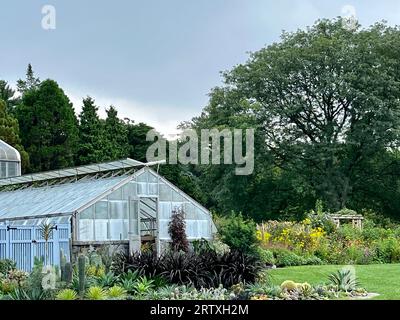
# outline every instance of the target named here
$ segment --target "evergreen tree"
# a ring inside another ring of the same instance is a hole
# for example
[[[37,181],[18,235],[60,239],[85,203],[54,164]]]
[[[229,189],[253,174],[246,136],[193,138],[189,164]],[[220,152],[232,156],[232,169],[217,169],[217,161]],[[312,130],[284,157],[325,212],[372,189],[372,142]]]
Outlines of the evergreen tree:
[[[105,135],[107,144],[106,145],[106,160],[117,160],[129,157],[128,133],[127,126],[122,120],[118,118],[118,113],[114,106],[110,106],[110,108],[106,110],[107,116],[105,123]]]
[[[23,94],[30,90],[33,90],[38,88],[40,84],[40,79],[35,77],[33,69],[31,64],[28,64],[27,70],[26,73],[26,80],[19,79],[17,82],[17,86],[18,90],[21,94]]]
[[[95,104],[95,101],[90,97],[83,100],[83,106],[81,114],[80,112],[79,137],[79,141],[77,153],[77,163],[81,165],[100,162],[104,161],[106,156],[104,148],[104,130],[103,125],[98,115],[98,108]]]
[[[20,152],[23,171],[29,166],[29,157],[27,153],[21,144],[21,141],[19,135],[19,128],[17,120],[7,113],[6,107],[6,103],[0,99],[0,139],[12,146]]]
[[[22,143],[30,155],[32,172],[42,171],[63,168],[74,165],[74,153],[78,138],[77,121],[72,104],[62,90],[55,81],[49,79],[42,82],[37,89],[25,91],[22,99],[22,103],[16,108],[16,113],[20,126]]]
[[[6,81],[2,80],[0,80],[0,99],[5,103],[7,112],[9,112],[13,110],[18,101],[18,99],[14,97],[15,93],[15,91],[10,87]]]
[[[146,154],[147,148],[154,142],[146,141],[146,136],[148,131],[152,130],[153,128],[144,123],[135,124],[134,121],[130,121],[127,123],[128,137],[128,142],[130,147],[129,150],[129,157],[139,161],[146,162]]]

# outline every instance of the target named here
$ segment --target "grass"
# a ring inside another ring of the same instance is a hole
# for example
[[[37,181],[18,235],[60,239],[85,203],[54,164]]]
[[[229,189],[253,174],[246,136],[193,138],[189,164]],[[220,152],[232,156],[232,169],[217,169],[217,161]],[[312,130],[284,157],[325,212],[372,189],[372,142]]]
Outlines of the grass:
[[[361,286],[371,293],[381,294],[373,299],[386,300],[400,300],[400,287],[399,283],[400,275],[400,264],[382,264],[380,265],[363,265],[355,266],[356,274]],[[341,266],[328,265],[326,266],[310,266],[292,267],[269,270],[270,277],[273,283],[279,285],[286,280],[292,280],[296,282],[307,282],[311,284],[317,284],[326,283],[329,274],[343,267]]]

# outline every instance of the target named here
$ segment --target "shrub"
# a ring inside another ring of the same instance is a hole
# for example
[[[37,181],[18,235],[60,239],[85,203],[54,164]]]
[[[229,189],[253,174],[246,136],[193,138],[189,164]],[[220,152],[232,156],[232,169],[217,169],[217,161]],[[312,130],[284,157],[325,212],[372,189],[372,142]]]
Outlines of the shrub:
[[[70,289],[64,289],[60,291],[59,291],[57,295],[56,296],[56,300],[76,300],[77,298],[77,294],[74,290]]]
[[[389,238],[380,240],[376,242],[375,243],[376,260],[383,263],[393,263],[400,262],[400,240],[396,238],[392,237]]]
[[[254,254],[256,247],[258,242],[256,234],[256,224],[251,220],[244,218],[242,214],[236,214],[232,212],[230,216],[220,219],[219,232],[222,241],[226,244],[233,250],[237,250],[246,253]]]
[[[323,263],[323,261],[319,258],[313,255],[311,256],[305,257],[303,260],[303,264],[306,265],[322,265]]]
[[[276,261],[275,260],[274,255],[272,251],[261,248],[258,249],[258,254],[259,256],[261,261],[266,265],[270,266],[275,265]]]
[[[0,260],[0,274],[6,274],[11,270],[16,269],[16,263],[13,261],[9,259],[2,259],[4,260]]]
[[[296,266],[300,266],[305,264],[305,259],[302,257],[289,250],[285,249],[275,249],[273,250],[276,263],[277,266],[280,267]]]
[[[171,238],[172,242],[172,250],[177,251],[181,251],[188,252],[189,248],[189,243],[187,239],[186,232],[186,228],[185,217],[184,213],[182,209],[178,209],[174,211],[173,210],[171,220],[169,224],[168,232]]]

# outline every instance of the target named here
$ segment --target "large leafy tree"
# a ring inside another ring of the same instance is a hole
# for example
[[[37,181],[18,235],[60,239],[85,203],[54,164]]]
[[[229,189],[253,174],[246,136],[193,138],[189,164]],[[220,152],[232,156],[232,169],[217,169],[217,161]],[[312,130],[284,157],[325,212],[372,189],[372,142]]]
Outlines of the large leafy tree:
[[[107,160],[117,160],[129,157],[128,131],[126,124],[122,120],[118,118],[118,112],[114,106],[110,106],[106,111],[107,115],[105,122],[105,127],[106,149],[105,151]]]
[[[6,103],[0,99],[0,139],[12,146],[19,151],[21,156],[22,166],[24,172],[29,166],[29,157],[27,153],[22,146],[19,134],[19,130],[18,121],[6,111]]]
[[[31,164],[31,171],[35,172],[63,168],[74,165],[74,156],[78,139],[77,121],[72,104],[62,90],[54,80],[44,80],[37,88],[33,88],[24,92],[21,104],[17,106],[16,113],[20,126],[20,131],[22,142],[30,156]]]
[[[77,149],[77,164],[83,165],[86,164],[102,162],[106,159],[105,146],[105,135],[104,126],[98,115],[98,108],[95,104],[95,101],[90,97],[83,99],[83,105],[82,110],[79,116],[79,141]]]
[[[371,166],[369,161],[381,154],[389,153],[398,146],[398,136],[400,120],[400,75],[399,71],[400,31],[382,24],[377,24],[367,29],[358,28],[353,30],[344,28],[341,19],[319,21],[312,27],[292,33],[284,33],[281,40],[253,54],[247,62],[224,74],[226,86],[213,90],[209,105],[201,117],[194,119],[193,126],[202,127],[219,125],[236,126],[241,124],[255,127],[262,143],[256,151],[256,179],[252,179],[255,190],[268,180],[257,172],[257,163],[267,169],[270,158],[274,163],[271,169],[278,168],[280,172],[290,177],[290,183],[285,185],[308,198],[323,198],[328,208],[335,210],[352,203],[352,197],[358,196],[367,176],[373,174],[365,168],[379,170],[381,166]],[[236,187],[244,192],[252,185],[245,182]],[[301,204],[305,201],[295,195],[293,205]],[[220,179],[228,179],[228,174],[222,173]],[[268,200],[272,195],[266,192],[263,197]],[[249,123],[248,117],[255,121]]]

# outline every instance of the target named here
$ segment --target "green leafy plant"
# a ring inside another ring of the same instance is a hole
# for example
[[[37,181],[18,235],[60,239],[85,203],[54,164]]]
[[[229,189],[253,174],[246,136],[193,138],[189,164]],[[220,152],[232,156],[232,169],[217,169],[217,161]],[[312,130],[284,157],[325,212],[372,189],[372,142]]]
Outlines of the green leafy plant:
[[[48,246],[48,242],[51,238],[53,234],[54,226],[55,228],[54,224],[50,223],[42,223],[39,227],[39,231],[41,236],[45,242],[45,260],[48,265],[50,261]]]
[[[218,227],[219,233],[223,242],[229,246],[232,250],[236,250],[241,251],[245,253],[255,253],[256,248],[258,241],[256,235],[256,225],[253,221],[249,219],[245,219],[241,213],[237,214],[233,212],[227,217],[220,218]]]
[[[114,285],[116,286],[114,286],[110,287],[107,292],[108,297],[112,299],[116,299],[121,300],[125,298],[127,294],[127,292],[123,287]]]
[[[99,276],[94,279],[96,279],[96,283],[98,286],[105,287],[112,287],[118,281],[118,277],[114,275],[114,273],[110,271],[110,272],[107,273]]]
[[[150,279],[149,280],[146,276],[142,276],[135,282],[133,287],[136,294],[140,295],[140,296],[145,294],[154,287],[154,281]]]
[[[0,274],[6,274],[10,271],[14,269],[16,269],[16,264],[13,260],[7,259],[4,259],[0,260]]]
[[[76,300],[78,295],[77,295],[76,291],[75,291],[71,289],[64,289],[60,291],[59,291],[56,296],[56,300]]]
[[[98,286],[94,286],[89,288],[86,294],[86,298],[90,300],[105,300],[107,297],[107,292],[102,288]]]
[[[359,283],[354,272],[353,272],[349,269],[344,268],[330,274],[328,278],[331,284],[335,286],[336,287],[338,291],[348,292],[351,291],[356,290],[359,284]]]

